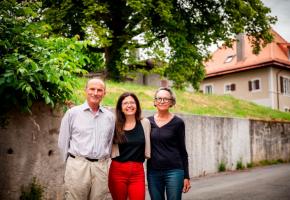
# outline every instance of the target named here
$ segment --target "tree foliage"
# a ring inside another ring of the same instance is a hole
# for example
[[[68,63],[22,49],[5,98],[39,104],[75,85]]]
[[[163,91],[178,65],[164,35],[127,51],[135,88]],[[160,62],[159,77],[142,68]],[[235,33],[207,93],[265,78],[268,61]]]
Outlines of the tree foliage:
[[[1,115],[9,110],[13,107],[17,107],[25,110],[29,110],[34,101],[42,101],[53,106],[55,103],[63,101],[70,97],[73,91],[74,85],[74,79],[77,74],[82,74],[86,72],[83,68],[96,64],[102,58],[96,55],[92,55],[87,49],[87,42],[83,41],[79,41],[79,37],[77,36],[70,38],[52,36],[50,26],[41,20],[41,3],[37,2],[30,3],[25,1],[20,3],[14,0],[5,0],[0,2],[0,97],[0,105]]]
[[[161,70],[165,75],[175,82],[178,87],[183,87],[185,83],[190,82],[195,89],[204,76],[204,68],[203,63],[205,58],[209,55],[208,47],[219,42],[225,42],[229,47],[236,34],[245,33],[251,37],[254,52],[258,53],[262,46],[268,43],[272,40],[272,36],[269,31],[271,24],[277,20],[273,17],[269,16],[270,9],[264,6],[261,0],[143,0],[44,0],[44,5],[46,18],[53,26],[54,33],[58,33],[68,36],[73,36],[79,34],[82,38],[86,38],[93,34],[98,40],[98,45],[91,49],[93,50],[105,53],[108,74],[111,78],[121,80],[121,71],[129,69],[125,66],[128,59],[128,49],[161,47],[167,42],[171,50],[167,54],[166,60],[163,56],[159,57],[169,62],[165,69]],[[140,36],[141,33],[144,39],[141,43],[136,40],[136,36]],[[159,59],[157,54],[155,58]]]

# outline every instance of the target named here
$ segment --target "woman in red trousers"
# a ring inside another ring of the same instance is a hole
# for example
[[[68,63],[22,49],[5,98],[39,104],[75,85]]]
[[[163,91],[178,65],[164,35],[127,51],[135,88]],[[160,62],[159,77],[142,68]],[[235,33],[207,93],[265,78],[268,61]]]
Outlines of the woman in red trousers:
[[[137,97],[134,93],[125,92],[118,99],[116,107],[116,122],[114,139],[114,143],[112,149],[112,160],[109,172],[109,187],[113,200],[145,200],[145,178],[143,164],[146,158],[150,158],[150,123],[148,119],[141,119],[141,109],[139,101]]]

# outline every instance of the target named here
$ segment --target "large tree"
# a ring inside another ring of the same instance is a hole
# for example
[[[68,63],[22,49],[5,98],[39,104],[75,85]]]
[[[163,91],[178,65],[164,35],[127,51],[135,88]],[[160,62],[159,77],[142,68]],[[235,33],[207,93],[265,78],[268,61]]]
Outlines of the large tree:
[[[243,33],[252,36],[253,52],[258,53],[262,46],[268,43],[272,40],[272,36],[269,31],[270,25],[274,23],[276,18],[269,15],[270,9],[264,6],[261,0],[56,0],[43,0],[43,6],[45,13],[46,19],[53,25],[55,33],[59,33],[69,37],[79,35],[81,39],[91,37],[94,41],[96,45],[92,45],[91,50],[105,53],[107,71],[109,76],[114,79],[121,80],[121,73],[129,64],[124,65],[129,50],[136,48],[144,47],[158,48],[167,42],[170,49],[167,53],[167,62],[169,63],[164,72],[167,77],[175,82],[178,87],[183,87],[185,83],[190,82],[194,88],[198,88],[198,85],[204,76],[204,70],[203,61],[208,55],[208,48],[212,45],[221,42],[230,45],[236,34]],[[143,40],[141,44],[135,37],[143,33]]]

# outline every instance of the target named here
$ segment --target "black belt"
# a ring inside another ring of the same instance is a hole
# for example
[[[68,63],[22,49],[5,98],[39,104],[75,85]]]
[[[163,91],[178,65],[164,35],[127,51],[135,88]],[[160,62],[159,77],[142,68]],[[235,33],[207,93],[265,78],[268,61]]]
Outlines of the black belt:
[[[86,157],[84,157],[85,159],[91,162],[96,162],[100,159],[93,159]],[[71,156],[69,157],[75,158],[77,157],[71,154],[68,155]]]

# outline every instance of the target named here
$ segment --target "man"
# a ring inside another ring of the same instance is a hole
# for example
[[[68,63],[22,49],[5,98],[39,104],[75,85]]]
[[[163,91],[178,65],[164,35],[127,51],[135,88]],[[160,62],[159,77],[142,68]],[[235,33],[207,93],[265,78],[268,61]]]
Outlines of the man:
[[[106,93],[106,88],[105,84],[102,80],[95,78],[88,80],[85,90],[86,94],[86,102],[81,105],[73,107],[66,112],[62,120],[59,135],[58,145],[63,155],[64,161],[66,161],[66,166],[64,178],[65,184],[65,199],[84,200],[101,200],[106,199],[108,192],[107,179],[108,163],[111,151],[112,141],[114,129],[114,116],[112,112],[99,105]]]

